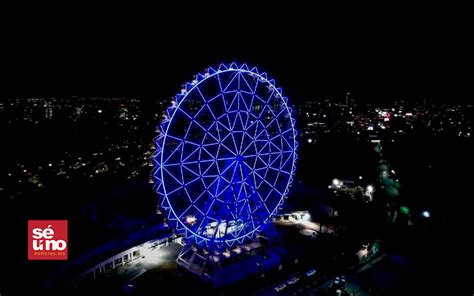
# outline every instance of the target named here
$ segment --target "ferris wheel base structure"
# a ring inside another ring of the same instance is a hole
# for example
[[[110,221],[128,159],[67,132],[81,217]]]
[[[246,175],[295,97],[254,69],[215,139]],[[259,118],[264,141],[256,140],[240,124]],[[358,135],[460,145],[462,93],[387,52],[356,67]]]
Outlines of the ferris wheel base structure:
[[[231,249],[226,249],[222,251],[215,250],[210,252],[204,246],[184,245],[176,261],[180,267],[188,271],[217,288],[232,284],[250,277],[255,276],[260,278],[264,277],[266,273],[277,268],[283,261],[286,254],[286,251],[274,227],[267,236],[260,235],[246,244],[237,246]]]
[[[230,63],[208,68],[194,76],[192,81],[182,86],[181,92],[174,96],[157,129],[158,135],[155,139],[156,152],[152,156],[155,166],[153,176],[160,209],[164,210],[167,222],[174,226],[176,232],[184,236],[186,242],[177,260],[179,265],[219,286],[236,281],[251,274],[263,273],[280,262],[283,254],[279,237],[271,221],[282,207],[289,194],[296,168],[297,133],[293,109],[274,80],[268,78],[267,74],[245,64]]]

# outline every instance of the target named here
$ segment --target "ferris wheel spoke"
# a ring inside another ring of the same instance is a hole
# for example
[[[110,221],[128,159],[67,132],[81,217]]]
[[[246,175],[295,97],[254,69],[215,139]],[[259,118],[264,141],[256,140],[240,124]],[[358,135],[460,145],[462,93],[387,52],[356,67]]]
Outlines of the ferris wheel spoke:
[[[266,129],[267,128],[272,124],[277,121],[278,117],[284,110],[283,109],[277,114],[279,115],[276,115],[270,110],[271,115],[274,115],[270,118],[272,118],[268,124],[266,125]],[[277,126],[279,126],[278,123]]]
[[[232,91],[234,90],[229,88],[237,83],[237,87],[236,89],[239,89],[238,84],[238,73],[233,73],[227,84],[224,89],[223,92],[227,92]],[[235,88],[233,89],[235,90]]]
[[[263,82],[261,81],[260,80],[258,77],[252,76],[253,81],[255,81],[255,86],[252,88],[251,89],[254,95],[255,93],[256,95],[257,90]]]
[[[187,213],[193,206],[194,205],[190,204],[189,205],[185,210],[181,211],[181,215],[180,213],[179,218],[181,218],[181,220],[186,213],[187,215]]]
[[[248,199],[244,199],[238,206],[237,213],[238,214],[238,218],[243,219],[241,218],[248,219],[249,216],[248,213],[245,213],[245,209],[246,209],[248,203]],[[241,231],[239,231],[238,233],[240,236]],[[246,226],[244,225],[241,230]],[[243,224],[245,224],[241,222],[243,221],[240,222]]]
[[[274,150],[273,151],[273,152],[277,152],[277,153],[281,154],[282,149],[278,145],[273,142],[275,141],[269,141],[270,145],[270,150]],[[273,146],[273,149],[272,148]]]
[[[288,163],[290,160],[294,159],[294,152],[291,152],[293,153],[289,154],[285,161],[283,162],[282,167],[285,167]]]
[[[176,179],[175,175],[168,170],[167,167],[163,166],[162,168],[167,174],[167,176],[170,176],[172,178],[182,186],[183,184],[183,182],[177,178]]]
[[[227,183],[224,188],[219,191],[215,196],[216,198],[221,196],[225,191],[229,189],[230,185],[229,183],[231,182],[227,182]]]
[[[230,169],[233,168],[236,161],[234,158],[231,163],[227,166],[224,169],[221,173],[221,177],[222,176]],[[231,180],[228,181],[231,182],[232,178]]]
[[[233,145],[233,138],[229,135],[222,140],[221,147],[225,149],[226,151],[223,153],[227,152],[229,154],[234,156],[234,159],[237,155],[232,148],[233,147],[229,147],[229,145]],[[222,149],[219,151],[222,152]]]
[[[249,175],[247,171],[244,166],[240,163],[239,162],[240,178],[241,176],[240,180],[243,182],[245,182],[245,180],[247,180],[248,175]],[[244,161],[243,163],[245,163]]]
[[[212,133],[209,132],[209,129],[207,129],[200,124],[195,120],[194,119],[193,124],[195,124],[201,128],[205,133],[205,134],[210,136],[212,138],[217,142],[219,142],[219,139],[215,137]]]
[[[197,202],[198,203],[202,197],[206,195],[206,193],[209,193],[205,190],[204,190],[192,201],[193,205],[194,205],[197,207],[195,208],[200,208],[200,207],[196,206]],[[203,211],[200,209],[200,213],[201,212]]]
[[[233,128],[231,120],[228,113],[224,115],[224,121],[223,119],[221,125],[224,126],[228,133],[228,135],[231,135],[233,132]],[[224,124],[228,124],[227,126]]]
[[[254,139],[256,140],[258,139],[263,140],[267,140],[267,138],[263,139],[259,138],[264,134],[267,135],[267,130],[266,132],[265,127],[263,127],[261,131],[260,131],[257,136],[257,130],[256,128]]]
[[[251,208],[250,209],[250,205],[247,201],[247,206],[248,208],[250,214],[251,212],[250,216],[249,214],[250,218],[252,224],[252,228],[255,229],[256,226],[255,223],[254,219],[252,214],[253,212]]]
[[[174,189],[169,191],[168,193],[167,191],[167,196],[172,196],[177,192],[183,189],[184,187],[184,185],[180,185],[179,187],[175,188]]]
[[[216,117],[212,110],[213,109],[209,107],[207,100],[203,95],[199,87],[198,85],[196,88],[196,89],[201,97],[203,99],[204,103],[203,107],[201,109],[201,113],[204,107],[208,110],[212,117],[215,122],[216,118]],[[216,96],[216,97],[220,96],[220,94]]]
[[[204,216],[205,218],[199,223],[198,228],[199,229],[201,229],[203,225],[204,222],[208,220],[209,214],[209,213],[211,209],[214,204],[215,200],[215,198],[210,199],[210,202],[206,203],[205,208],[203,212],[205,212]]]
[[[268,90],[265,98],[265,102],[267,102],[271,99],[270,98],[274,97],[275,92],[275,88],[273,86],[267,85],[267,88]]]
[[[250,170],[249,173],[249,175],[253,175],[254,171],[254,167],[253,169],[248,163],[244,161],[245,162],[243,162],[246,167]],[[255,184],[255,179],[254,182]]]
[[[233,112],[228,114],[229,118],[229,119],[231,122],[231,129],[233,132],[241,129],[236,129],[236,126],[239,120],[240,114],[240,112]],[[230,116],[232,115],[233,116],[232,120],[230,120]]]
[[[244,158],[249,157],[255,156],[254,153],[253,153],[249,155],[248,156],[247,152],[250,149],[255,147],[255,142],[248,133],[245,133],[244,136],[245,136],[249,139],[248,143],[243,151],[241,147],[241,153],[239,154],[243,155]],[[256,154],[256,149],[255,152]]]
[[[223,93],[224,89],[223,89],[220,75],[216,75],[217,80],[218,82],[220,93]],[[227,112],[227,109],[226,110]]]
[[[202,175],[207,177],[216,176],[218,175],[212,175],[207,173],[210,171],[214,168],[215,168],[214,166],[216,165],[215,162],[209,162],[208,165],[208,167],[203,170]]]
[[[237,152],[238,150],[238,154],[240,155],[244,154],[242,152],[242,148],[244,145],[244,141],[246,137],[246,135],[243,131],[241,134],[242,134],[240,139],[240,143]]]
[[[275,185],[270,183],[267,179],[266,176],[262,177],[259,173],[255,172],[257,174],[262,178],[263,182],[265,182],[269,187],[270,185],[271,190],[269,192],[270,195],[271,191],[272,190],[273,190],[277,192],[277,193],[282,195],[282,194],[279,190],[275,188]]]
[[[183,145],[182,141],[181,144],[180,142],[176,148],[169,154],[167,158],[163,160],[163,164],[167,164],[169,160],[179,159],[180,151],[180,150]]]
[[[246,188],[247,188],[246,185],[250,187],[247,182],[248,181],[244,181],[243,184],[244,193],[246,197],[246,199],[245,199],[246,201],[249,195],[249,193]]]
[[[190,115],[185,111],[181,109],[177,109],[179,113],[176,114],[182,114],[187,117],[188,120],[192,119],[192,116]]]
[[[245,113],[246,116],[245,123],[243,123],[244,131],[247,132],[247,130],[251,127],[253,123],[250,119],[251,116],[253,116],[249,113]],[[251,121],[250,127],[249,125],[249,121]],[[248,112],[247,110],[246,112]]]
[[[294,147],[288,142],[288,140],[284,137],[282,137],[283,143],[283,145],[291,149],[292,148]],[[290,130],[288,128],[288,130],[282,133],[283,134],[289,133]]]
[[[226,207],[228,211],[231,215],[232,220],[237,220],[237,203],[235,202],[231,203],[225,203],[225,207]]]
[[[266,211],[268,215],[272,213],[271,212],[268,208],[265,201],[262,198],[258,192],[255,194],[258,196],[260,203],[260,205],[264,205],[263,206],[263,207]],[[255,207],[255,211],[259,209],[260,208],[262,208],[257,206]]]
[[[206,163],[215,161],[212,159],[206,159],[208,160],[204,160],[188,161],[184,161],[179,163],[179,165],[200,165],[202,163]]]
[[[278,154],[278,155],[270,160],[268,167],[271,168],[275,165],[279,164],[280,166],[281,164],[282,157],[281,159],[281,154]]]
[[[200,208],[195,206],[194,208],[197,210],[202,217],[201,221],[204,220],[205,216],[205,213],[201,211],[201,209]]]
[[[238,106],[239,104],[239,96],[238,92],[234,92],[236,93],[228,93],[226,97],[230,97],[230,103],[227,107],[231,110],[227,112],[229,114],[238,112],[239,108]]]
[[[208,154],[208,159],[212,160],[215,159],[216,155],[211,152],[210,153],[210,149],[214,148],[215,147],[207,146],[207,148],[204,144],[201,149],[201,153],[203,151]],[[201,154],[202,156],[202,153]]]
[[[199,147],[196,147],[194,150],[190,151],[188,155],[183,159],[183,157],[184,155],[181,156],[181,161],[176,164],[179,164],[189,163],[189,161],[188,160],[192,158],[199,157],[199,153],[200,151]]]
[[[179,138],[171,135],[167,135],[166,138],[170,138],[176,141],[178,141],[183,144],[188,144],[193,145],[198,147],[201,145],[197,143],[189,140],[185,138],[186,139]]]
[[[265,153],[258,153],[257,156],[266,156],[281,155],[287,153],[293,153],[293,151],[280,151],[282,150],[278,151]],[[252,156],[246,156],[243,158],[248,157],[254,157]]]
[[[269,153],[257,153],[256,157],[257,155],[257,157],[262,163],[264,167],[268,167],[267,161],[261,157],[263,157],[272,155]]]
[[[291,172],[289,172],[285,170],[280,169],[272,167],[270,167],[268,168],[277,172],[282,173],[287,175],[291,175]]]
[[[238,116],[240,123],[241,128],[240,131],[242,131],[242,132],[246,130],[246,125],[248,118],[248,114],[245,112],[240,112],[239,110],[238,115]],[[243,116],[247,118],[244,120]]]
[[[234,161],[232,167],[233,165],[232,175],[231,182],[235,182],[235,176],[238,165],[236,162],[237,161]]]
[[[239,94],[241,99],[241,102],[243,106],[244,107],[246,112],[249,113],[249,107],[246,101],[248,101],[244,98],[244,94],[246,98],[248,95],[244,93],[243,94],[240,90]],[[241,109],[243,108],[239,109],[239,110],[243,110]]]
[[[258,120],[256,116],[254,114],[250,113],[249,112],[247,119],[245,128],[245,132],[248,133],[249,133],[249,130],[254,128],[258,124]],[[249,124],[248,120],[249,121],[250,119],[250,124]],[[252,120],[251,118],[252,116]]]
[[[246,77],[243,75],[241,75],[241,78],[244,84],[246,84],[243,86],[248,88],[248,90],[244,90],[244,91],[250,93],[248,94],[252,94],[254,93],[254,89],[252,88],[248,82]]]
[[[238,195],[238,199],[240,199],[242,192],[243,186],[244,188],[245,182],[246,176],[245,176],[243,171],[242,170],[242,166],[239,166],[241,178],[240,185],[240,187]],[[245,191],[243,192],[246,193]],[[247,196],[246,194],[244,195]]]
[[[237,156],[238,150],[236,143],[235,136],[234,138],[234,134],[232,131],[230,134],[231,139],[232,137],[232,142],[234,150],[231,151],[236,151],[232,153],[236,156]],[[227,146],[226,148],[228,148]]]
[[[237,84],[238,86],[237,88],[240,92],[241,88],[241,73],[239,72],[238,71],[236,75],[237,80]]]
[[[284,131],[283,131],[276,135],[270,138],[270,140],[274,140],[278,138],[281,138],[286,140],[285,137],[282,136],[290,132],[292,130],[288,129]]]

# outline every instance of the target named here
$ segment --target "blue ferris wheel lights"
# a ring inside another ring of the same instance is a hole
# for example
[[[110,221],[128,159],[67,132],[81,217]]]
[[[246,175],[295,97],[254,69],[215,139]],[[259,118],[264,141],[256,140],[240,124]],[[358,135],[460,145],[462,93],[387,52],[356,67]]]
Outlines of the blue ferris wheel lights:
[[[217,69],[209,68],[202,74],[196,75],[191,83],[187,83],[180,93],[174,97],[175,103],[166,110],[166,117],[160,125],[161,132],[156,140],[157,150],[154,155],[155,168],[156,190],[170,221],[175,221],[177,229],[183,231],[187,237],[198,243],[229,245],[242,241],[260,231],[281,206],[291,184],[295,170],[296,152],[297,146],[295,124],[291,109],[282,93],[281,88],[276,87],[274,80],[268,80],[266,73],[260,73],[255,67],[250,70],[248,66],[231,63],[230,65],[220,64]]]

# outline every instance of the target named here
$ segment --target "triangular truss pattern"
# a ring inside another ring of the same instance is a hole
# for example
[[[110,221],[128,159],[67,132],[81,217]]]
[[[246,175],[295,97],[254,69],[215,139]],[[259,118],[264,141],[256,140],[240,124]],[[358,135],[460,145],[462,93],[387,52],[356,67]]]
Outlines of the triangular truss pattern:
[[[269,79],[267,74],[245,64],[230,63],[211,67],[193,77],[192,81],[183,85],[180,92],[173,97],[172,105],[166,109],[164,117],[158,128],[158,135],[155,139],[156,150],[152,157],[155,168],[152,173],[155,182],[154,189],[158,193],[160,206],[167,211],[167,219],[175,224],[177,231],[182,233],[191,241],[211,247],[229,247],[242,242],[258,233],[277,211],[288,194],[295,170],[297,144],[294,115],[286,97],[273,79]]]

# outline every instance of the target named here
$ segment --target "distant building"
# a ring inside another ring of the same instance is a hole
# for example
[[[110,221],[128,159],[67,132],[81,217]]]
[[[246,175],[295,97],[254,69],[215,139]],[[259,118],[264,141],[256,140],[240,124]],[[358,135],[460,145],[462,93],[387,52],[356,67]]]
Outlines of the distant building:
[[[45,118],[49,120],[52,119],[53,115],[53,110],[52,105],[50,101],[46,101],[44,105],[45,109]]]

